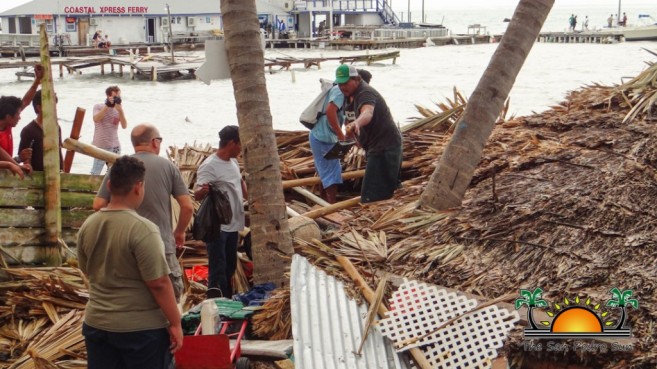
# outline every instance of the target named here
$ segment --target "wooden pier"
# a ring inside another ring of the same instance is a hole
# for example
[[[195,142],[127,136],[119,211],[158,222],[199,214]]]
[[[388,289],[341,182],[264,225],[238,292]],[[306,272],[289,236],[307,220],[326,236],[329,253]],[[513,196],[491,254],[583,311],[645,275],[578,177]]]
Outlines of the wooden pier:
[[[493,42],[495,38],[489,35],[450,35],[452,36],[400,38],[402,39],[386,38],[352,39],[344,38],[330,40],[326,38],[269,39],[265,40],[267,48],[298,48],[341,49],[363,50],[397,48],[417,48],[426,46],[428,38],[435,46],[452,45],[462,45],[481,44]]]
[[[288,70],[293,64],[303,64],[306,69],[314,66],[321,68],[321,62],[332,60],[340,61],[340,63],[352,64],[358,62],[364,62],[368,65],[375,62],[392,59],[392,64],[396,64],[396,59],[401,56],[399,50],[385,53],[360,55],[344,57],[312,58],[301,58],[283,57],[271,59],[267,58],[265,60],[265,67],[268,68],[269,72],[273,74],[275,67],[279,67],[279,71],[283,69]]]
[[[131,79],[138,79],[156,81],[166,81],[184,79],[194,79],[196,71],[205,61],[205,57],[184,57],[179,55],[175,56],[175,64],[171,63],[170,55],[165,53],[140,56],[135,55],[127,56],[91,56],[81,57],[51,58],[54,71],[58,66],[60,79],[66,75],[81,74],[86,69],[100,67],[100,75],[111,74],[117,74],[122,77],[125,73],[129,73]],[[330,60],[335,60],[345,63],[365,62],[368,66],[372,63],[391,59],[394,64],[400,55],[399,50],[385,53],[357,55],[352,56],[321,58],[297,58],[285,57],[270,59],[265,59],[265,67],[272,73],[277,71],[273,68],[279,67],[277,70],[289,70],[291,66],[297,64],[302,65],[307,69],[313,67],[321,68],[321,63]],[[20,70],[15,74],[20,78],[25,77],[29,78],[34,76],[32,69],[37,60],[18,60],[0,61],[0,69],[16,68]]]
[[[625,41],[622,32],[605,30],[607,31],[566,32],[543,32],[539,34],[537,42],[558,43],[588,43],[607,44]]]

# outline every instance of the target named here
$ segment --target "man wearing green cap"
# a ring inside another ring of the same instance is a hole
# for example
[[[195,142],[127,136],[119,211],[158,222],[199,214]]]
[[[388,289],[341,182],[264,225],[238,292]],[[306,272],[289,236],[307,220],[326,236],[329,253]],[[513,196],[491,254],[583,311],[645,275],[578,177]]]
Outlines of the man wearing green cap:
[[[402,159],[402,139],[401,134],[393,119],[389,109],[384,99],[377,91],[362,80],[355,67],[342,64],[336,70],[336,82],[346,98],[353,97],[356,119],[346,127],[347,134],[355,137],[366,152],[367,162],[361,193],[361,202],[365,203],[383,200],[391,198],[399,183],[399,178]]]

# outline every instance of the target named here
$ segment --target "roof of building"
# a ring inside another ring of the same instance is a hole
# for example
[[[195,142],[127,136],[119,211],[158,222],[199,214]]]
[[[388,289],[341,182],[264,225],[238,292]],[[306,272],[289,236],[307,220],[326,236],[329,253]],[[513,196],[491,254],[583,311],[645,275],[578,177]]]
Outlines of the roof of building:
[[[174,0],[143,0],[139,2],[132,0],[114,0],[109,7],[106,0],[86,0],[83,4],[74,0],[62,0],[58,1],[46,0],[34,0],[1,13],[0,17],[13,16],[28,16],[38,14],[57,14],[78,16],[85,15],[97,16],[122,15],[139,15],[162,16],[166,15],[166,5],[169,4],[171,15],[208,14],[220,14],[220,0],[196,0],[192,1]],[[289,14],[286,10],[277,5],[271,4],[263,0],[256,0],[258,14],[271,14],[278,15]],[[83,8],[93,8],[93,12],[83,9],[67,12],[63,9],[70,7]],[[128,9],[140,8],[134,11]],[[105,11],[101,8],[110,8]]]

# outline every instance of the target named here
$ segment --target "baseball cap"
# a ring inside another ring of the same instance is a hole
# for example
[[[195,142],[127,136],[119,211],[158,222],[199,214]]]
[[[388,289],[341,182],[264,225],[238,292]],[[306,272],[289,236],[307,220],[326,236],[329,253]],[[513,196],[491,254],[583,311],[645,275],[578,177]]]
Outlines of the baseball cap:
[[[336,76],[335,83],[340,84],[345,83],[352,77],[358,77],[359,75],[357,69],[353,66],[349,66],[345,64],[341,64],[337,69],[336,72]]]

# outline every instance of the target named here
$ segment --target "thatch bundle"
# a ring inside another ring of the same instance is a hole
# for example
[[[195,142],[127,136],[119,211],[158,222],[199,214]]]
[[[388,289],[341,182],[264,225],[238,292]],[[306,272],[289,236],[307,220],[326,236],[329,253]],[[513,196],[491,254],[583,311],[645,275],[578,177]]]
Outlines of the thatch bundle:
[[[49,367],[74,368],[86,368],[86,352],[81,331],[84,310],[88,297],[86,280],[80,271],[74,268],[27,268],[23,269],[4,269],[12,281],[0,283],[0,352],[6,357],[0,357],[0,367],[6,367],[2,363],[14,362],[8,369],[24,369],[37,368],[40,363]]]

